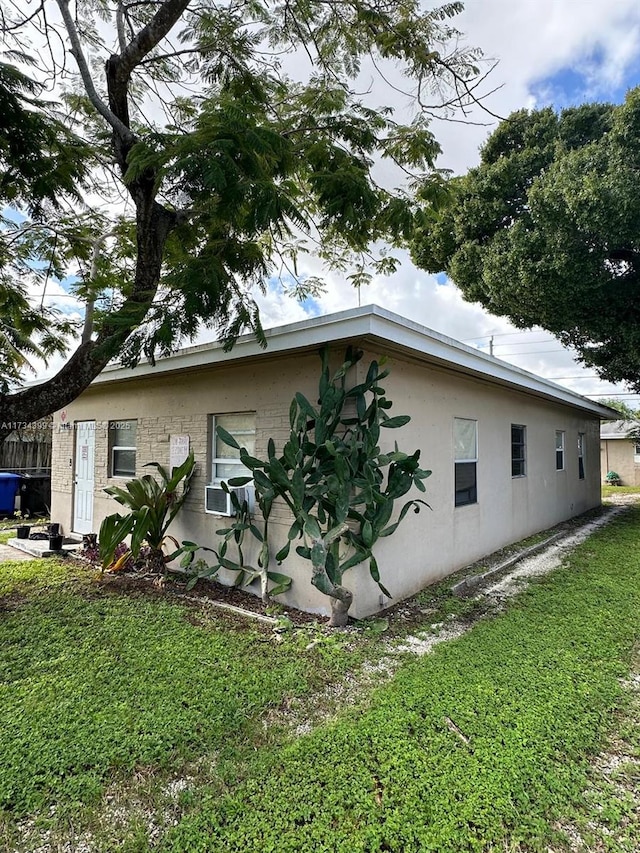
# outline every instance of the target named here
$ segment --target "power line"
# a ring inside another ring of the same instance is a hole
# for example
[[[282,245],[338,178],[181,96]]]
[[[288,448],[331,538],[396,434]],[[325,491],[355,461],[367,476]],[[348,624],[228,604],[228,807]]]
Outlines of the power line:
[[[498,357],[504,358],[509,357],[524,355],[530,356],[535,355],[553,353],[559,353],[563,352],[566,353],[571,354],[567,349],[563,348],[554,348],[556,349],[544,350],[524,351],[520,352],[506,353],[498,354]]]
[[[465,339],[461,342],[466,343],[477,340],[494,337],[498,337],[511,336],[516,335],[535,334],[538,332],[533,332],[530,330],[518,330],[513,332],[507,333],[500,333],[498,332],[475,336],[474,338],[469,339]]]
[[[552,342],[559,343],[557,339],[553,337],[549,337],[538,340],[525,340],[513,342],[514,343],[506,342],[497,344],[497,346],[503,347],[504,346],[514,346],[535,345],[548,343]]]
[[[596,374],[591,374],[582,376],[578,375],[556,376],[550,377],[548,376],[544,378],[551,380],[551,381],[573,379],[599,379],[600,377]],[[608,381],[607,379],[602,381]]]

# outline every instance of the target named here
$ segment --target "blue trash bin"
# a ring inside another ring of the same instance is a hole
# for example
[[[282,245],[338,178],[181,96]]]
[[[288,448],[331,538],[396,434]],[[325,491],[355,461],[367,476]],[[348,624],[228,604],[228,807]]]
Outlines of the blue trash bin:
[[[15,508],[15,497],[19,490],[21,481],[20,475],[12,473],[0,472],[0,514],[5,515],[13,515]]]

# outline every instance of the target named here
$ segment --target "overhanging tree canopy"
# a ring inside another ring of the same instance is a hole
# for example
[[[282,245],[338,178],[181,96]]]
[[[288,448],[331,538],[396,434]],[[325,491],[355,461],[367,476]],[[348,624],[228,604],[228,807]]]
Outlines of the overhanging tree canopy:
[[[556,112],[551,109],[517,112],[501,123],[482,149],[480,166],[451,180],[449,202],[441,212],[426,216],[415,237],[413,255],[419,266],[433,272],[446,271],[469,301],[477,301],[494,314],[506,316],[519,328],[540,325],[577,350],[580,358],[606,379],[626,382],[640,390],[640,89],[633,89],[623,105],[592,104]]]
[[[86,178],[90,151],[85,143],[67,128],[48,102],[38,97],[41,86],[10,63],[0,61],[0,202],[22,209],[36,220],[45,215],[46,206],[57,211],[60,197],[66,196],[79,201],[82,184]],[[43,232],[29,223],[20,225],[12,218],[0,218],[2,233],[0,241],[0,390],[7,392],[12,384],[19,382],[30,357],[44,358],[58,352],[64,352],[66,340],[73,330],[68,320],[54,309],[31,303],[25,281],[39,274],[34,270],[33,259],[43,255]],[[54,265],[49,245],[44,253]],[[25,60],[23,53],[14,58]],[[46,241],[51,232],[45,231]]]
[[[65,85],[69,122],[91,145],[93,163],[102,167],[80,212],[64,222],[52,215],[51,205],[40,211],[53,269],[77,258],[78,292],[88,305],[82,340],[55,378],[44,384],[1,396],[2,421],[34,420],[70,402],[116,354],[134,361],[143,353],[167,352],[204,321],[218,326],[231,338],[246,326],[261,332],[251,288],[282,268],[295,283],[297,256],[310,247],[330,265],[346,270],[355,257],[356,283],[371,259],[378,271],[394,267],[388,257],[370,258],[369,247],[381,238],[400,245],[411,235],[415,205],[411,192],[382,186],[373,178],[372,161],[382,158],[413,175],[432,176],[439,147],[428,125],[437,111],[450,112],[476,98],[478,52],[461,48],[459,36],[448,21],[463,8],[457,1],[424,12],[418,2],[398,3],[393,0],[287,0],[283,3],[215,0],[124,0],[114,4],[99,0],[44,0],[34,9],[12,4],[3,9],[3,35],[23,45],[30,30],[32,43],[41,42],[39,72]],[[366,93],[381,63],[387,63],[394,79],[387,102],[376,104]],[[397,86],[409,89],[418,108],[407,124],[398,123],[390,104],[398,101]],[[75,89],[70,84],[71,66],[78,68]],[[303,293],[315,283],[296,281]]]

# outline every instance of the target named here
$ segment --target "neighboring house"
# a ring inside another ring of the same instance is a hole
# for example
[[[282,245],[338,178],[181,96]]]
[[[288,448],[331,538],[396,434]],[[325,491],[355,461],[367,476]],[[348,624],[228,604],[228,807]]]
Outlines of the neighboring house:
[[[618,420],[602,424],[600,430],[601,466],[601,473],[604,481],[608,472],[612,471],[618,474],[622,485],[640,485],[640,444],[629,439],[627,435],[630,429],[640,426],[636,421]]]
[[[224,495],[215,484],[240,472],[229,447],[215,443],[214,425],[219,422],[255,455],[264,457],[269,436],[280,449],[288,435],[289,404],[296,390],[315,401],[320,373],[319,347],[328,343],[338,366],[349,342],[365,351],[353,381],[364,375],[371,360],[386,357],[392,374],[382,383],[394,405],[391,414],[410,414],[412,421],[401,430],[382,430],[383,449],[392,448],[394,440],[408,452],[420,447],[422,467],[432,469],[425,496],[432,508],[408,515],[395,535],[380,540],[375,549],[383,581],[396,601],[499,548],[597,506],[600,502],[599,427],[611,411],[552,383],[376,307],[365,307],[268,330],[268,347],[262,350],[251,335],[242,337],[230,353],[216,343],[189,348],[155,364],[142,363],[134,369],[111,366],[70,407],[55,416],[52,518],[76,534],[97,531],[103,518],[119,507],[102,489],[145,472],[145,462],[178,463],[190,447],[199,465],[190,496],[171,530],[174,536],[212,547],[225,520],[214,513],[225,508]],[[295,579],[283,601],[311,612],[329,613],[329,600],[310,585],[310,565],[293,553],[280,569]],[[361,618],[393,603],[382,596],[363,565],[345,575],[345,584],[355,593],[351,614]],[[290,523],[284,506],[273,517],[274,551],[281,546]]]

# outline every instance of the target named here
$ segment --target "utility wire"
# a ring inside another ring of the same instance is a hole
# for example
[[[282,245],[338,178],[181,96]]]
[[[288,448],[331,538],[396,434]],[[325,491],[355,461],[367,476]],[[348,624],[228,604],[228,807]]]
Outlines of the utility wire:
[[[466,343],[487,338],[496,337],[512,336],[517,335],[535,334],[540,333],[532,330],[531,330],[517,330],[517,331],[506,333],[502,333],[498,332],[481,335],[476,336],[470,339],[465,339],[461,342]],[[557,340],[553,337],[550,337],[551,340]]]

